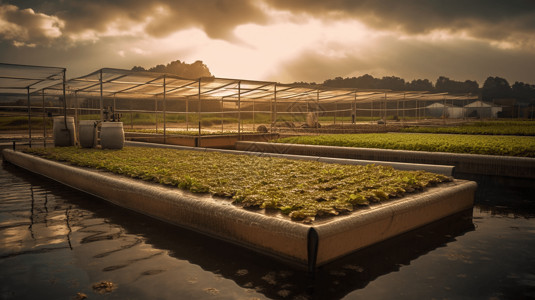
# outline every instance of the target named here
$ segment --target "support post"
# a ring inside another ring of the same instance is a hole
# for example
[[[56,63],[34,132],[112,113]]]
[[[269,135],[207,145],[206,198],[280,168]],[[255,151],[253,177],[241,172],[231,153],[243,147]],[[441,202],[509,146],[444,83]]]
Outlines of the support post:
[[[164,144],[166,144],[166,77],[164,74],[163,81],[163,130]]]
[[[320,92],[318,88],[316,91],[316,103],[315,108],[313,112],[314,116],[313,120],[316,121],[314,125],[315,128],[317,129],[319,126],[319,114],[318,116],[319,104]]]
[[[383,115],[384,125],[386,125],[387,115],[387,92],[385,92],[384,99],[384,111]]]
[[[75,124],[78,124],[78,104],[77,91],[75,91],[74,94],[75,103],[74,120]]]
[[[341,103],[342,107],[342,117],[341,121],[342,127],[344,126],[345,110],[345,104],[343,103]]]
[[[131,120],[130,125],[131,129],[133,129],[133,106],[132,104],[133,102],[130,98],[129,102],[130,106],[129,104],[130,108],[130,122]]]
[[[335,108],[334,115],[334,119],[333,120],[335,126],[336,124],[337,112],[338,108],[338,104],[339,103],[335,102]]]
[[[399,122],[399,97],[396,97],[396,116]]]
[[[198,118],[198,130],[199,140],[200,140],[201,132],[202,128],[201,123],[201,78],[199,78],[198,91],[198,110],[197,114]],[[200,145],[200,141],[199,141],[199,145]]]
[[[443,122],[445,125],[446,121],[446,99],[444,95],[443,97]]]
[[[100,87],[100,100],[99,104],[100,114],[100,121],[102,122],[104,121],[103,110],[103,79],[102,68],[100,71],[99,81]]]
[[[355,92],[354,95],[354,102],[352,108],[352,124],[356,124],[357,102],[357,92]]]
[[[45,105],[45,101],[44,90],[46,89],[42,89],[42,108],[43,126],[43,147],[47,148],[46,147],[46,116]]]
[[[31,113],[30,94],[30,88],[28,85],[27,90],[27,100],[28,118],[28,128],[29,144],[30,149],[31,147],[32,140],[31,125]]]
[[[66,69],[63,69],[63,78],[62,82],[63,92],[64,112],[64,127],[68,134],[69,138],[69,145],[74,145],[74,140],[73,142],[72,137],[76,135],[75,134],[71,135],[69,131],[69,129],[67,125],[67,108],[66,89]],[[101,99],[102,97],[102,69],[101,71]]]
[[[277,85],[275,82],[274,89],[274,104],[272,112],[273,116],[272,117],[271,132],[273,132],[273,126],[276,125],[277,115]]]
[[[403,121],[405,118],[405,104],[406,100],[405,102],[406,93],[403,93]]]
[[[155,107],[154,111],[155,119],[155,125],[156,135],[158,132],[158,99],[156,95],[155,98],[155,103],[154,101]]]
[[[238,81],[238,140],[241,140],[241,103],[241,81]]]
[[[220,119],[221,123],[221,132],[223,135],[224,131],[224,97],[221,97],[221,121]]]
[[[416,99],[416,108],[417,122],[419,123],[420,118],[419,103],[418,99]]]

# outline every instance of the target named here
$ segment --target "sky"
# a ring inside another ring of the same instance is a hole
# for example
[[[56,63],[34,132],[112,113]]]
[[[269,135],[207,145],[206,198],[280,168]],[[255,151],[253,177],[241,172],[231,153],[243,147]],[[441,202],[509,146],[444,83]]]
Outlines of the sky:
[[[131,69],[134,65],[147,68],[177,60],[188,63],[203,60],[215,77],[274,81],[284,83],[300,81],[320,83],[329,78],[358,76],[369,74],[375,77],[397,76],[409,81],[416,79],[428,79],[434,82],[441,75],[457,81],[476,80],[481,86],[488,76],[497,76],[507,79],[511,85],[516,81],[535,84],[535,0],[328,0],[74,0],[0,1],[0,62],[7,63],[67,67],[67,78],[81,76],[102,68]]]

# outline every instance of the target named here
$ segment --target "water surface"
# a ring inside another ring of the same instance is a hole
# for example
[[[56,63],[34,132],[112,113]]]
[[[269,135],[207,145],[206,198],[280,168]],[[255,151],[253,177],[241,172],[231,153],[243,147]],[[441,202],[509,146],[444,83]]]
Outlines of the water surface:
[[[320,268],[314,276],[292,266],[242,248],[158,221],[113,205],[94,197],[4,163],[0,172],[0,299],[73,299],[81,292],[91,299],[388,299],[535,299],[535,203],[531,201],[534,190],[485,185],[479,186],[474,209],[355,253]],[[100,293],[92,285],[103,281],[113,282],[112,292]]]

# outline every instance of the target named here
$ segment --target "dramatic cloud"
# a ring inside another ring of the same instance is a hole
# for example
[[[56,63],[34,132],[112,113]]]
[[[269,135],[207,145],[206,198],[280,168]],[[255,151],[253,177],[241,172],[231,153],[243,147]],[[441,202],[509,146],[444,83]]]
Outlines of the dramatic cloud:
[[[64,26],[63,22],[56,17],[34,12],[31,8],[21,10],[12,5],[0,5],[0,35],[3,39],[12,41],[15,46],[28,46],[33,47],[37,44],[42,43],[47,43],[48,40],[61,36],[61,30]]]
[[[1,11],[9,11],[11,15],[2,15],[0,21],[12,20],[11,27],[16,27],[20,30],[33,28],[34,24],[29,24],[23,16],[34,10],[40,11],[39,17],[61,21],[61,32],[65,37],[74,41],[87,40],[95,41],[104,36],[117,36],[145,34],[152,37],[165,37],[177,31],[192,28],[201,28],[209,37],[217,39],[235,40],[233,33],[234,28],[241,24],[266,22],[264,14],[254,1],[238,0],[184,0],[180,1],[166,0],[156,0],[136,1],[126,0],[104,1],[84,1],[48,1],[31,3],[33,1],[14,1],[13,5],[7,4],[0,4]],[[4,34],[4,38],[11,39],[12,37]]]
[[[509,79],[512,84],[516,81],[533,82],[533,71],[535,64],[532,52],[520,50],[507,50],[495,48],[488,44],[480,41],[462,40],[450,41],[424,41],[409,39],[400,40],[392,36],[385,36],[375,39],[373,47],[361,48],[359,52],[348,51],[344,57],[327,57],[311,50],[302,53],[293,59],[281,63],[278,69],[277,78],[284,81],[291,81],[297,78],[307,78],[311,81],[322,82],[327,78],[342,77],[357,77],[364,74],[371,74],[375,77],[390,76],[395,75],[410,81],[414,79],[427,79],[434,81],[440,76],[445,76],[458,81],[475,80],[481,85],[488,76],[501,76]]]
[[[373,1],[359,0],[296,0],[292,1],[280,0],[265,0],[273,7],[284,10],[311,15],[319,18],[334,19],[346,18],[357,19],[376,29],[401,31],[409,35],[429,34],[434,31],[447,31],[453,34],[463,34],[474,37],[523,46],[527,44],[534,48],[535,16],[535,1],[529,0],[512,0],[508,1],[494,0],[473,0],[469,1],[461,0],[439,1],[417,0],[404,1],[390,0],[377,0]]]
[[[104,36],[138,35],[143,34],[153,37],[165,37],[181,30],[196,28],[203,30],[209,38],[239,41],[234,32],[238,26],[252,23],[263,25],[268,23],[274,12],[285,11],[293,22],[299,22],[308,17],[324,20],[357,20],[374,29],[400,32],[408,36],[419,35],[425,36],[440,33],[488,40],[497,46],[505,48],[528,47],[535,49],[535,1],[529,0],[494,1],[488,0],[478,0],[468,1],[462,0],[440,1],[414,0],[409,1],[383,0],[370,1],[362,0],[258,0],[254,1],[242,0],[180,0],[144,0],[80,1],[13,1],[13,4],[0,4],[3,39],[12,39],[19,35],[21,40],[37,39],[35,44],[63,35],[75,41],[84,40],[94,41]]]
[[[461,0],[439,1],[417,0],[203,0],[4,0],[0,2],[0,61],[14,63],[56,65],[69,67],[69,74],[81,75],[103,67],[130,68],[135,65],[147,67],[179,60],[190,63],[201,59],[215,76],[288,82],[297,81],[321,81],[337,76],[357,76],[369,73],[374,76],[399,76],[409,80],[416,78],[434,79],[443,74],[457,80],[471,79],[482,83],[487,76],[503,76],[513,82],[517,80],[535,83],[531,70],[535,64],[535,1],[531,0]]]

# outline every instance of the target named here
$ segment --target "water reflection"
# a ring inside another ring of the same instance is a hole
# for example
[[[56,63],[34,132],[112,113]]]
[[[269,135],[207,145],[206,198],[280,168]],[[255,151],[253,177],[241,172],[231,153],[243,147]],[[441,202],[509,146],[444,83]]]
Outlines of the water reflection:
[[[533,201],[535,189],[523,187],[505,188],[502,186],[494,184],[484,184],[480,184],[476,194],[477,207],[480,211],[489,213],[492,215],[516,218],[527,218],[525,219],[535,218],[535,201]]]
[[[472,210],[445,219],[409,233],[355,253],[318,269],[315,276],[263,255],[149,218],[112,205],[104,201],[70,189],[8,165],[4,165],[0,175],[0,185],[12,187],[0,191],[0,266],[5,272],[0,277],[2,281],[2,299],[49,296],[55,298],[72,298],[78,291],[92,296],[91,284],[104,280],[114,281],[119,287],[108,296],[115,299],[129,298],[134,299],[151,298],[174,299],[178,298],[201,299],[211,296],[220,299],[339,299],[381,294],[376,291],[394,289],[398,286],[387,280],[395,274],[406,272],[426,273],[425,267],[418,267],[418,262],[429,259],[463,264],[455,273],[455,280],[470,281],[472,274],[469,270],[479,260],[494,259],[492,240],[480,247],[456,247],[468,240],[467,236],[485,226],[481,219],[484,214],[529,218],[533,216],[533,204],[519,209],[509,203],[505,208],[499,205],[504,198],[525,199],[516,195],[501,194],[493,198],[495,193],[486,189],[477,196],[482,200],[474,210],[477,214],[473,216]],[[520,296],[531,293],[529,281],[535,274],[530,268],[519,274],[510,271],[507,276],[519,278],[510,285],[523,286]],[[432,290],[428,293],[450,296],[456,293]],[[519,225],[533,231],[532,223]],[[382,282],[389,282],[383,289],[375,288]],[[534,244],[533,239],[527,239],[526,244]],[[402,292],[394,292],[401,299]]]

